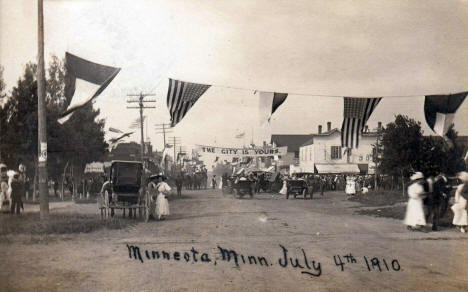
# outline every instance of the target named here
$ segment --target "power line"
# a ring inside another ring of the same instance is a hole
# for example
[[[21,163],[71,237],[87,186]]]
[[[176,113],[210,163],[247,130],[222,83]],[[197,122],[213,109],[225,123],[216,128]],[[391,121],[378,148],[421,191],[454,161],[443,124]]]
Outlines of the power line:
[[[127,109],[139,109],[140,111],[140,120],[141,142],[141,160],[143,163],[144,159],[145,152],[144,135],[144,127],[143,125],[144,121],[143,110],[146,109],[157,108],[154,106],[146,106],[145,103],[153,103],[157,101],[155,100],[145,100],[144,98],[148,96],[156,96],[155,94],[149,93],[145,93],[145,94],[140,92],[139,94],[127,94],[127,96],[138,97],[138,99],[131,99],[127,100],[127,103],[138,103],[138,106],[127,106]]]
[[[174,153],[173,160],[173,164],[177,165],[175,164],[177,164],[176,158],[177,159],[176,155],[177,147],[178,146],[181,144],[181,139],[180,137],[176,137],[174,136],[169,138],[169,143],[168,143],[173,149],[173,155]],[[173,172],[175,172],[175,167],[173,167]]]

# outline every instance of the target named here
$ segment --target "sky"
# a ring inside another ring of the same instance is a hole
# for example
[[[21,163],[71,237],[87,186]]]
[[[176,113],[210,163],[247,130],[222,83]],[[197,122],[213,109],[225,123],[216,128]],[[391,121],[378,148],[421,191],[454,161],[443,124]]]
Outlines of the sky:
[[[254,1],[188,0],[122,1],[100,0],[44,0],[46,63],[52,54],[62,57],[66,51],[94,62],[123,68],[93,105],[101,110],[101,117],[106,119],[106,126],[126,131],[138,116],[138,111],[126,108],[127,94],[154,93],[156,109],[146,109],[148,139],[160,150],[162,146],[162,135],[157,134],[153,125],[170,122],[166,102],[168,78],[213,85],[200,99],[168,136],[180,137],[183,145],[243,146],[252,140],[259,144],[267,132],[278,134],[306,134],[316,132],[318,125],[331,121],[333,127],[341,127],[344,96],[369,97],[385,96],[368,122],[371,129],[380,121],[386,124],[399,112],[421,121],[426,134],[434,133],[424,124],[424,95],[455,93],[468,90],[468,1],[399,1],[337,1],[262,0]],[[22,74],[25,64],[37,58],[37,0],[0,0],[0,63],[4,68],[4,77],[10,91]],[[259,91],[288,92],[288,99],[275,113],[269,126],[261,125],[258,120]],[[468,100],[464,101],[454,121],[456,129],[463,135],[468,135]],[[78,82],[75,97],[88,97],[94,88],[84,81]],[[243,132],[246,138],[236,140],[235,135]],[[130,140],[139,141],[139,131]]]

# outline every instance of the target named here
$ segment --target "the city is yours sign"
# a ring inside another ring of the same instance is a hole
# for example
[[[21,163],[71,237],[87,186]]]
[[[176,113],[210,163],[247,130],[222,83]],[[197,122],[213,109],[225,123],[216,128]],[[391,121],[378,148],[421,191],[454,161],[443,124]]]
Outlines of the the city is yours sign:
[[[252,157],[260,157],[277,156],[286,155],[287,151],[287,146],[282,147],[264,148],[241,148],[219,147],[207,146],[197,145],[197,151],[201,154],[213,154],[217,156]]]

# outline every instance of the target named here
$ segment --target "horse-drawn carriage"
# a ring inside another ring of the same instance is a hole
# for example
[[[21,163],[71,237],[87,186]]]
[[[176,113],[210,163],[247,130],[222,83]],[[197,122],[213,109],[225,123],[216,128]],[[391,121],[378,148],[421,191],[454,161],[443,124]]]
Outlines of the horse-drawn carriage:
[[[114,216],[114,210],[119,209],[123,210],[123,217],[128,208],[129,217],[136,218],[136,211],[138,210],[140,218],[143,210],[147,215],[150,201],[147,193],[145,190],[143,180],[143,165],[141,162],[133,161],[112,161],[110,167],[108,180],[103,184],[98,201],[98,207],[101,211],[101,217]]]

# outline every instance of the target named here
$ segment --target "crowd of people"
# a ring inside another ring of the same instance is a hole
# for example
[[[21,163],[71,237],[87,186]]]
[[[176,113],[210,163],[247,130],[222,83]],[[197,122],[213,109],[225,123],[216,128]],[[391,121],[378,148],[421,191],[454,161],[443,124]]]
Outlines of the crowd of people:
[[[154,218],[160,220],[165,219],[165,217],[170,215],[169,203],[166,197],[172,190],[172,189],[167,182],[167,178],[161,174],[156,176],[150,177],[147,186],[148,191],[150,195],[150,206],[149,215]]]
[[[26,174],[26,167],[20,163],[17,170],[8,170],[6,164],[0,163],[0,210],[4,211],[9,209],[10,214],[20,214],[21,209],[25,210],[24,209],[22,198],[26,196],[26,192],[28,187],[28,182]]]
[[[412,231],[425,231],[426,222],[432,219],[432,231],[438,230],[439,222],[440,217],[447,211],[449,201],[451,196],[452,187],[449,183],[447,178],[444,174],[440,174],[434,177],[425,178],[424,174],[420,172],[416,172],[410,177],[411,183],[408,187],[408,202],[404,222],[408,229]],[[458,228],[461,232],[465,233],[468,222],[467,210],[468,188],[468,172],[460,172],[457,177],[460,183],[456,188],[453,204],[451,208],[454,214],[452,224]]]
[[[453,188],[448,179],[443,173],[436,176],[425,177],[423,173],[417,172],[410,177],[411,182],[408,188],[408,202],[405,215],[404,222],[408,229],[414,231],[425,231],[426,222],[431,221],[433,231],[438,230],[440,218],[447,212]],[[346,189],[346,175],[319,175],[315,174],[269,175],[264,172],[241,173],[231,177],[226,173],[221,176],[220,188],[237,183],[241,180],[247,180],[252,182],[252,192],[278,192],[285,195],[287,191],[287,182],[291,180],[304,180],[312,192],[319,192],[323,196],[325,191],[342,191]],[[3,212],[7,210],[12,214],[20,214],[21,209],[24,209],[23,200],[29,190],[29,182],[24,165],[20,163],[17,170],[9,170],[5,164],[0,163],[0,208]],[[153,208],[151,214],[154,218],[163,219],[170,214],[168,201],[166,197],[172,190],[165,175],[154,176],[148,180],[147,186],[151,196],[151,204]],[[464,233],[468,225],[467,203],[468,197],[468,172],[462,172],[457,175],[459,183],[455,190],[451,209],[454,215],[452,224]],[[177,190],[177,195],[181,197],[182,187],[190,190],[208,188],[208,178],[206,173],[197,173],[191,174],[179,173],[173,177],[169,178]],[[365,175],[353,176],[357,192],[362,192],[375,186],[373,176]],[[103,178],[90,178],[83,180],[78,189],[85,194],[99,189],[98,185],[102,185]],[[216,188],[218,178],[214,175],[211,179],[211,187]],[[53,188],[56,195],[58,182],[54,181]]]

